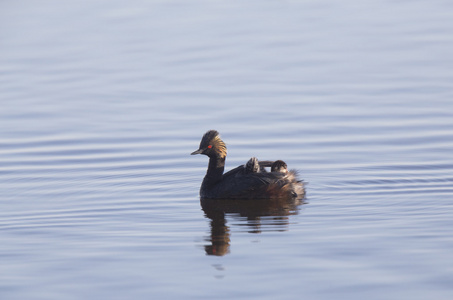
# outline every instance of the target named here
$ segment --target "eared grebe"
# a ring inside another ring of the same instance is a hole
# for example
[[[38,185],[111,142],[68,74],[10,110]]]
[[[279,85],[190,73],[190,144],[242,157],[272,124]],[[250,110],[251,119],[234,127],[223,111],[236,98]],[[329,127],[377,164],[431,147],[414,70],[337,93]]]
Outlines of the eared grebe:
[[[288,171],[285,161],[265,161],[259,162],[254,156],[245,164],[237,167],[224,174],[225,161],[227,153],[227,149],[225,144],[221,139],[218,132],[214,130],[210,130],[204,134],[200,143],[199,149],[191,153],[191,155],[202,154],[209,156],[209,163],[207,172],[203,180],[200,190],[200,198],[225,199],[257,199],[290,198],[303,197],[305,193],[303,181],[297,179],[297,173],[293,170]],[[267,172],[265,167],[271,167],[271,172]]]

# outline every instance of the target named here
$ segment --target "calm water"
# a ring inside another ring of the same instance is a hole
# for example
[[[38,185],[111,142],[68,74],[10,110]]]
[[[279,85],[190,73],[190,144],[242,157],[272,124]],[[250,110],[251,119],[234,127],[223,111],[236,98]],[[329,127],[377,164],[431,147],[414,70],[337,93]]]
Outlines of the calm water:
[[[31,1],[3,1],[0,8],[0,299],[391,299],[453,299],[453,3],[446,1],[384,1],[366,4],[355,1],[249,1],[245,3],[226,1],[149,1],[46,1],[38,3]],[[306,204],[293,203],[214,205],[227,212],[202,211],[197,193],[207,166],[207,157],[188,155],[197,148],[204,131],[217,128],[228,146],[227,170],[245,162],[253,155],[261,159],[283,159],[308,182]]]

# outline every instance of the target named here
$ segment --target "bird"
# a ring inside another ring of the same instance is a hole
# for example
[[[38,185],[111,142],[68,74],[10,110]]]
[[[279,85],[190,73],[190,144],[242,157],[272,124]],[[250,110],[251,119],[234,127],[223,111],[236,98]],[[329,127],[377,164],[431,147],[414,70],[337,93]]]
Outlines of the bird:
[[[202,154],[209,157],[208,169],[200,187],[200,197],[203,199],[262,199],[301,198],[305,196],[304,182],[298,179],[298,172],[295,170],[288,170],[285,162],[281,160],[273,161],[260,161],[255,157],[250,158],[246,163],[224,173],[227,148],[218,131],[214,130],[209,130],[203,136],[199,145],[199,149],[191,153],[191,155]],[[266,167],[271,167],[271,172],[266,171]]]
[[[275,172],[288,173],[287,166],[287,165],[284,161],[280,160],[278,160],[274,162],[273,163],[271,166],[271,172]]]

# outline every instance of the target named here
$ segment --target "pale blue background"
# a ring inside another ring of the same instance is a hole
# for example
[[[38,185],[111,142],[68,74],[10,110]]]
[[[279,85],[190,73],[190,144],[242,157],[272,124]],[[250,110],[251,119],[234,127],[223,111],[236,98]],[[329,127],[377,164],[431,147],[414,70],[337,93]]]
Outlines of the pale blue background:
[[[453,299],[453,271],[453,4],[448,1],[208,1],[2,1],[0,12],[0,299],[375,299]],[[207,158],[188,155],[197,148],[202,134],[209,129],[219,129],[228,147],[227,170],[255,156],[261,159],[283,159],[309,182],[307,204],[281,224],[270,217],[261,217],[261,233],[252,233],[247,218],[232,214],[227,216],[231,252],[223,257],[207,256],[203,247],[209,245],[210,223],[199,206],[198,190],[207,165]]]

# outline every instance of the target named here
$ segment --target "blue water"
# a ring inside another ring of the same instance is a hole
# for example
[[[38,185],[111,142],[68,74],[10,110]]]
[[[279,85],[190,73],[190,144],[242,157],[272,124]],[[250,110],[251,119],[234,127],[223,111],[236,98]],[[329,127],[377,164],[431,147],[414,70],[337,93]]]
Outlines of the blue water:
[[[453,4],[446,1],[428,1],[359,3],[355,1],[249,1],[245,3],[194,1],[75,1],[35,1],[11,1],[0,4],[0,299],[302,299],[451,299],[453,295],[453,63]],[[266,206],[234,204],[225,214],[202,211],[197,193],[207,166],[207,157],[188,155],[198,147],[202,134],[209,129],[217,129],[228,146],[227,170],[245,162],[253,155],[263,160],[284,159],[308,184],[304,203],[282,203]]]

